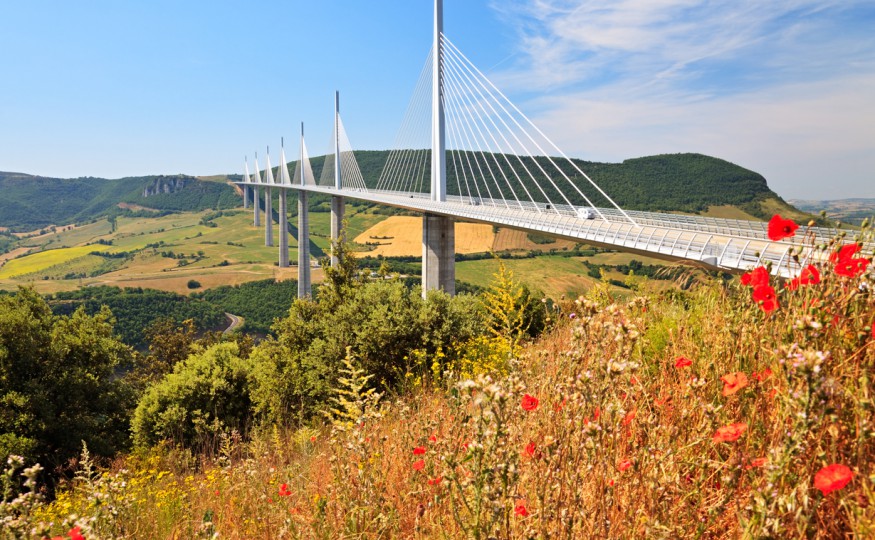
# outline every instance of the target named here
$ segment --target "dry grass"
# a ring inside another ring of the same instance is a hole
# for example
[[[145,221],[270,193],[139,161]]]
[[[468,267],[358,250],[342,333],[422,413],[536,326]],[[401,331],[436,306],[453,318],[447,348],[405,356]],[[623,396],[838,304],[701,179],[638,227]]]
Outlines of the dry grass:
[[[523,251],[546,250],[555,249],[559,250],[572,249],[577,243],[567,240],[557,239],[553,242],[549,244],[537,244],[529,240],[527,232],[512,229],[500,228],[496,236],[492,247],[492,251],[515,251],[519,250]]]
[[[561,322],[547,335],[510,359],[509,374],[458,381],[449,375],[363,410],[361,423],[293,429],[268,428],[247,442],[229,436],[218,455],[195,456],[161,447],[146,456],[126,458],[96,481],[66,493],[37,516],[58,522],[71,514],[102,518],[86,524],[102,537],[187,538],[217,534],[223,538],[832,538],[875,536],[875,490],[872,485],[875,444],[872,398],[875,393],[875,300],[867,277],[845,278],[824,264],[821,281],[791,289],[777,286],[779,307],[769,313],[752,301],[749,287],[701,279],[691,291],[619,300],[604,286],[593,287],[586,296],[559,304],[553,317]],[[819,471],[830,463],[848,466],[853,476],[846,485],[828,488],[814,482]],[[719,440],[720,429],[733,424],[746,427],[735,439]],[[103,505],[91,505],[98,493]],[[731,378],[745,382],[730,387]]]
[[[409,216],[392,216],[371,227],[356,237],[354,241],[360,244],[379,242],[380,245],[373,250],[367,252],[368,255],[399,256],[411,256],[422,255],[422,218]],[[456,222],[455,227],[455,249],[457,253],[477,253],[491,251],[495,236],[490,225]]]

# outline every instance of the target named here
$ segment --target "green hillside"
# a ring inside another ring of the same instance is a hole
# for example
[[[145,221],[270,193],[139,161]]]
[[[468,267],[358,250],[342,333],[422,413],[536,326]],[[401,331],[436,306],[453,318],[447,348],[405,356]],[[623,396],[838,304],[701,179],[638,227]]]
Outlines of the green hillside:
[[[0,172],[0,187],[5,195],[0,202],[0,225],[17,231],[34,230],[51,224],[60,225],[91,220],[116,213],[129,213],[133,210],[119,208],[119,203],[166,212],[230,208],[240,204],[240,198],[226,180],[238,180],[240,175],[215,176],[204,179],[181,175],[134,177],[111,180],[96,178],[61,179]],[[603,163],[575,160],[575,164],[584,171],[621,206],[627,209],[653,211],[704,212],[714,206],[734,206],[753,216],[766,219],[776,212],[801,215],[770,189],[762,175],[723,160],[699,154],[670,154],[630,159],[620,163]],[[377,184],[389,151],[358,151],[356,157],[366,183],[372,187]],[[496,158],[496,162],[504,163],[501,171],[509,177],[525,176],[523,168],[551,170],[546,159],[514,158]],[[552,200],[560,199],[554,187],[548,181],[539,186],[527,186],[531,193],[542,191]],[[582,187],[588,184],[567,161],[562,171]],[[610,204],[592,189],[584,188],[584,192],[597,206]],[[451,167],[448,173],[448,193],[458,195],[457,180]],[[324,162],[324,155],[312,159],[314,175],[319,178]],[[328,203],[326,197],[313,196],[312,207],[317,210]],[[573,204],[586,205],[583,197],[566,193]],[[296,195],[291,192],[289,208],[292,215],[296,210]],[[561,186],[565,180],[557,173],[553,180]],[[511,191],[506,188],[500,195],[513,199]],[[297,162],[291,162],[288,167],[293,171]],[[493,164],[494,174],[499,175],[498,167]],[[354,205],[366,204],[349,200]],[[469,154],[472,163],[476,156]],[[521,185],[514,188],[522,192]]]
[[[197,211],[214,208],[232,208],[240,202],[232,187],[227,184],[201,180],[186,175],[131,177],[114,180],[90,177],[73,179],[50,178],[17,173],[0,172],[0,188],[4,195],[0,200],[0,225],[16,231],[29,231],[47,226],[86,222],[101,217],[132,212],[119,207],[120,202],[144,207],[164,212],[185,211]]]
[[[769,188],[766,180],[762,175],[721,159],[699,154],[669,154],[630,159],[620,163],[604,163],[574,160],[575,165],[585,172],[612,198],[622,207],[632,210],[699,213],[715,206],[735,206],[756,217],[767,220],[776,211],[800,214]],[[357,151],[356,155],[363,177],[369,187],[376,186],[388,155],[388,151]],[[536,171],[538,167],[530,157],[519,160],[514,157],[509,160],[513,168],[501,158],[495,161],[506,163],[501,169],[510,178],[514,171],[524,176],[523,166]],[[580,186],[589,184],[567,161],[562,171]],[[449,194],[458,194],[457,182],[453,169],[449,166],[447,182]],[[583,191],[598,206],[610,204],[592,190]],[[541,184],[540,188],[553,200],[560,199],[552,186]],[[324,157],[312,158],[314,173],[319,178]],[[585,205],[583,198],[566,193],[573,204]],[[546,170],[553,170],[546,158],[538,158],[539,164]],[[553,180],[560,185],[565,181],[557,173]],[[512,192],[505,190],[504,197],[513,198]],[[293,171],[298,162],[290,162],[289,167]],[[493,161],[492,166],[497,177],[499,173]],[[473,164],[474,153],[468,156]],[[533,193],[538,191],[528,186]]]

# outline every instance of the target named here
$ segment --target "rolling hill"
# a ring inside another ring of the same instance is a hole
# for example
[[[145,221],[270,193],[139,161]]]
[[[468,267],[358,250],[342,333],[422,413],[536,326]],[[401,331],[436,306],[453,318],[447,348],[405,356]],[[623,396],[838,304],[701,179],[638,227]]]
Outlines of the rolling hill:
[[[87,222],[104,216],[142,212],[147,208],[160,213],[230,208],[240,204],[239,196],[227,181],[240,179],[239,174],[201,178],[182,175],[134,177],[111,180],[98,178],[56,179],[17,173],[0,173],[0,187],[5,195],[0,202],[0,225],[14,231],[33,230],[48,226]],[[635,210],[704,213],[715,207],[733,207],[754,218],[767,219],[774,213],[800,218],[808,216],[789,205],[768,187],[766,180],[762,175],[721,159],[698,154],[670,154],[630,159],[620,163],[603,163],[574,160],[585,171],[622,207]],[[389,151],[359,151],[356,156],[366,184],[376,186]],[[318,177],[325,157],[312,158],[314,173]],[[457,182],[450,170],[447,184],[451,194]],[[325,200],[313,196],[313,209],[326,205]],[[577,175],[569,165],[566,174]],[[297,162],[290,162],[289,167],[293,170]],[[295,204],[290,204],[291,211],[295,212]],[[548,187],[542,186],[553,197]],[[594,201],[599,205],[607,201]]]

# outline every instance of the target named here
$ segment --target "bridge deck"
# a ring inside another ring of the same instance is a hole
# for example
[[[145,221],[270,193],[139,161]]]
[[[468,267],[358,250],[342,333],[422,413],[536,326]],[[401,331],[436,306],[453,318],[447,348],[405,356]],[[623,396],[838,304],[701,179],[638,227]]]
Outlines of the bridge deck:
[[[410,210],[545,234],[597,246],[620,249],[674,261],[686,260],[697,261],[706,267],[732,271],[745,271],[762,264],[771,263],[775,273],[788,277],[796,276],[804,264],[825,258],[825,254],[817,250],[815,246],[827,243],[835,231],[821,228],[810,228],[802,239],[807,248],[799,262],[794,261],[790,250],[795,247],[798,254],[800,240],[798,236],[789,241],[774,242],[768,239],[766,223],[741,220],[634,211],[626,212],[637,223],[632,223],[615,209],[599,209],[603,217],[584,219],[578,216],[577,208],[532,204],[525,206],[515,201],[476,200],[449,196],[445,202],[432,201],[428,194],[418,193],[339,189],[310,185],[272,184],[267,187],[298,190],[357,199]],[[262,188],[266,183],[241,183],[237,184]]]

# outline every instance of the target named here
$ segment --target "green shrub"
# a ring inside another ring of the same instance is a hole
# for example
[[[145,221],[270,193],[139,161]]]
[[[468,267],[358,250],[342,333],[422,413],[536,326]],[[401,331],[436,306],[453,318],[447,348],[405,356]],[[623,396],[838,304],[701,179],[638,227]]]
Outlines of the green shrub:
[[[48,472],[66,467],[70,459],[78,456],[83,440],[99,455],[109,456],[126,446],[128,413],[133,401],[125,381],[117,377],[117,370],[129,363],[132,352],[113,335],[113,318],[109,309],[104,307],[91,317],[81,308],[69,316],[54,316],[46,302],[32,289],[20,289],[16,294],[0,296],[0,457],[3,461],[12,453],[23,455],[28,462],[38,460]]]
[[[135,445],[142,447],[152,445],[162,440],[188,445],[204,445],[213,442],[217,433],[233,430],[245,432],[249,425],[251,405],[250,394],[250,384],[252,365],[249,359],[240,359],[238,345],[232,342],[216,344],[203,351],[192,355],[174,367],[174,371],[146,390],[137,407],[132,422],[132,430]]]
[[[287,317],[273,326],[278,338],[262,343],[253,354],[256,383],[252,401],[267,421],[278,422],[310,418],[325,405],[349,347],[359,366],[372,376],[372,386],[380,392],[397,389],[407,374],[427,375],[435,358],[445,363],[454,360],[454,342],[462,343],[483,332],[482,317],[477,299],[468,295],[451,297],[441,292],[430,292],[424,301],[418,289],[409,289],[400,281],[379,281],[342,287],[342,299],[331,291],[331,285],[321,287],[318,300],[295,300]]]

